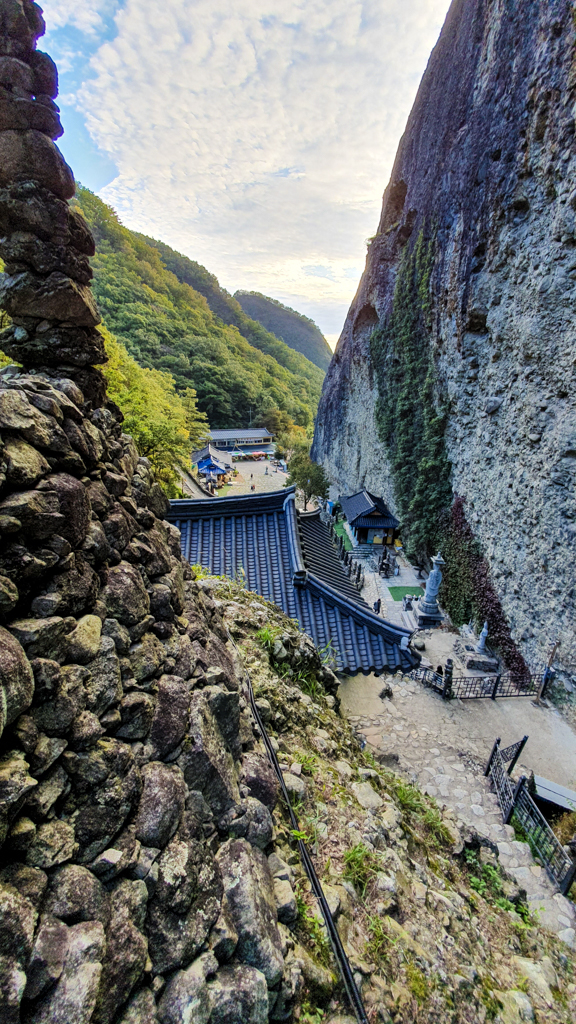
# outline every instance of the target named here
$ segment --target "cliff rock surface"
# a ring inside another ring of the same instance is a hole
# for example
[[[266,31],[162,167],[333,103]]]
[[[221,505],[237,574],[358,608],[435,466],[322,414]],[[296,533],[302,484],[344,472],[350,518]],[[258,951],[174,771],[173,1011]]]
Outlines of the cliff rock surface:
[[[383,393],[395,370],[396,353],[388,349],[380,367],[374,340],[376,328],[385,341],[394,310],[395,289],[408,253],[414,253],[419,238],[430,246],[430,276],[422,322],[434,369],[435,404],[443,404],[447,419],[443,443],[452,466],[451,491],[466,498],[466,513],[489,564],[502,605],[525,657],[539,664],[551,637],[561,639],[560,660],[570,674],[575,669],[574,586],[576,447],[576,329],[573,316],[576,293],[576,149],[574,137],[574,28],[572,4],[565,0],[513,4],[500,0],[454,0],[425,74],[398,151],[376,235],[369,246],[366,268],[325,381],[312,453],[332,478],[334,493],[351,493],[365,486],[398,507],[398,477],[403,472],[417,472],[407,456],[392,464],[379,417]]]

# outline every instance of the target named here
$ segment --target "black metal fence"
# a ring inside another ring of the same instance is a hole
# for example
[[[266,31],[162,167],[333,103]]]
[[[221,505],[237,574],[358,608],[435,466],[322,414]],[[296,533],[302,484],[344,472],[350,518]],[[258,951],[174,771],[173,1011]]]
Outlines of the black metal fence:
[[[546,870],[551,880],[563,894],[567,893],[576,877],[576,861],[571,858],[564,848],[530,795],[526,777],[522,775],[515,787],[505,766],[508,759],[515,763],[528,737],[524,737],[523,740],[501,751],[497,740],[491,753],[485,774],[491,777],[499,802],[505,824],[514,823],[525,836],[534,857]]]
[[[452,687],[452,695],[461,699],[470,699],[487,698],[492,699],[510,697],[533,697],[538,695],[542,684],[543,672],[534,673],[530,672],[524,674],[514,673],[498,674],[481,677],[454,677]]]
[[[448,660],[443,675],[426,668],[419,668],[410,673],[410,677],[441,694],[445,699],[458,698],[462,700],[483,698],[495,700],[499,698],[544,696],[547,680],[544,672],[510,673],[486,676],[452,677],[452,663]]]

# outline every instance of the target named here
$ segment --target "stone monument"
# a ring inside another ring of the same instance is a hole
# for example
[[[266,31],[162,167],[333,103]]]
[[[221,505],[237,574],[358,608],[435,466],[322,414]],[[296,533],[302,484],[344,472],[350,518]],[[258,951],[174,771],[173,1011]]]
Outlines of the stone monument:
[[[488,634],[488,623],[486,620],[479,638],[479,641],[475,648],[475,652],[482,655],[486,653],[486,642]]]
[[[441,567],[445,564],[440,552],[432,558],[433,568],[426,582],[426,589],[424,598],[419,601],[416,610],[418,625],[421,628],[438,626],[443,620],[443,616],[439,609],[437,599],[438,594],[442,579]]]

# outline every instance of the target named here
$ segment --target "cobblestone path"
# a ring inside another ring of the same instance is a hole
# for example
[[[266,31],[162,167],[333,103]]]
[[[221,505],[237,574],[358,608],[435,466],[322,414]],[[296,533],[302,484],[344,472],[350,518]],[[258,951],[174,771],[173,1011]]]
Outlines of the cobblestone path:
[[[526,891],[529,905],[544,927],[555,933],[572,948],[576,948],[576,908],[572,902],[555,891],[544,870],[535,863],[528,844],[515,840],[513,828],[503,824],[498,801],[483,773],[488,753],[467,738],[463,740],[462,751],[444,742],[424,724],[415,721],[410,712],[411,698],[418,692],[419,684],[393,677],[393,699],[382,699],[380,713],[363,716],[348,714],[348,718],[359,736],[364,736],[368,744],[376,751],[398,757],[398,767],[440,804],[451,807],[462,824],[471,826],[498,846],[500,864]]]

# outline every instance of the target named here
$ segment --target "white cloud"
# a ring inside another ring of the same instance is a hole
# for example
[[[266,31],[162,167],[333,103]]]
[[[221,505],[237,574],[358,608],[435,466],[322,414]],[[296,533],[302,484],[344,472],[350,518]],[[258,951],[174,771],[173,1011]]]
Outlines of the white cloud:
[[[71,25],[85,33],[94,33],[102,27],[105,16],[113,13],[118,5],[119,0],[84,0],[80,3],[76,0],[42,0],[42,7],[49,32]]]
[[[263,290],[317,318],[326,332],[337,332],[363,269],[366,239],[374,230],[395,150],[425,64],[448,6],[448,0],[234,0],[127,0],[116,16],[117,37],[101,45],[92,61],[92,74],[76,97],[96,144],[111,156],[120,173],[101,193],[131,226],[162,239],[206,265],[227,287]],[[87,5],[86,18],[100,17],[106,0],[93,0]],[[78,9],[69,0],[50,0],[50,7],[64,14]]]

